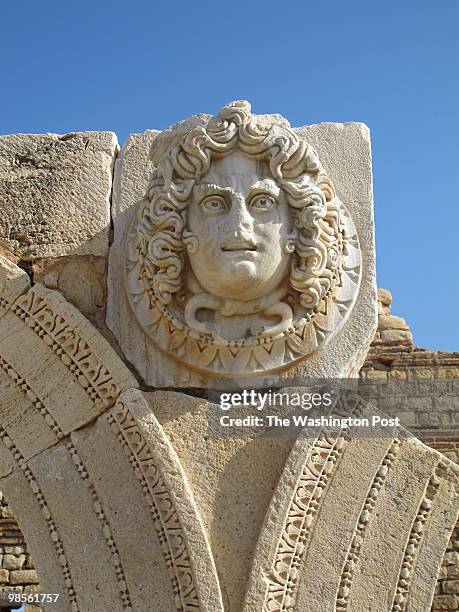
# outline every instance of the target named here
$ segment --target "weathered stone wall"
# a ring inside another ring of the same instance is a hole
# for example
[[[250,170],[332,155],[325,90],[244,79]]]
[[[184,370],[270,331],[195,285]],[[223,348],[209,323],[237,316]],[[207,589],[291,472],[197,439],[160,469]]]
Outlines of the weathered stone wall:
[[[6,501],[0,492],[0,590],[3,592],[11,592],[28,593],[35,592],[38,588],[38,578],[35,570],[23,536],[11,511],[8,506]]]
[[[0,136],[0,253],[24,269],[32,279],[50,289],[56,289],[101,331],[104,336],[110,336],[105,324],[107,273],[111,223],[110,209],[114,166],[118,148],[116,135],[110,132],[83,132],[63,135],[22,135]]]
[[[111,192],[113,166],[117,144],[116,135],[110,132],[83,132],[64,135],[43,134],[37,135],[13,135],[0,137],[0,197],[2,213],[0,220],[0,243],[25,260],[72,255],[107,255],[109,245],[110,217],[109,203]]]
[[[455,611],[459,609],[459,520],[452,534],[442,565],[438,579],[432,610],[436,612],[447,611]],[[457,463],[459,463],[459,442],[445,442],[424,440],[426,443],[435,448]]]

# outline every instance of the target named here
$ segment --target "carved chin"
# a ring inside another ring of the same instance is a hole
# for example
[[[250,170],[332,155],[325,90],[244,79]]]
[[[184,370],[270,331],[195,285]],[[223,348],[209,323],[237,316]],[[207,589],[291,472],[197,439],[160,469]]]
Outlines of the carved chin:
[[[272,274],[268,274],[267,279],[260,272],[259,267],[253,262],[247,261],[229,262],[219,270],[218,275],[197,275],[198,280],[203,287],[212,294],[226,299],[250,300],[263,296],[273,289],[273,282]],[[278,285],[276,281],[274,285]]]

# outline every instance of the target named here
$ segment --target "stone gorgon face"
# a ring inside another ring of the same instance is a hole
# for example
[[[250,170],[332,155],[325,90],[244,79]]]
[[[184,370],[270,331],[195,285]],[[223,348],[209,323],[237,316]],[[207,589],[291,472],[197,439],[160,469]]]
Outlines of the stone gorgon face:
[[[238,150],[225,157],[212,162],[210,169],[195,185],[187,218],[187,228],[191,236],[187,241],[188,254],[191,267],[200,285],[210,293],[224,299],[253,300],[268,294],[278,286],[289,270],[291,256],[287,246],[292,225],[288,205],[281,190],[262,163],[247,157]]]

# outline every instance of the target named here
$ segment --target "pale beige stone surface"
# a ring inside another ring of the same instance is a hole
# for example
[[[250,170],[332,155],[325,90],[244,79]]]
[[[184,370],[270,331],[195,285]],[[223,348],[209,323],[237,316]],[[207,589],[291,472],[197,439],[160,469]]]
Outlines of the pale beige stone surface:
[[[317,125],[301,127],[294,129],[315,148],[327,172],[333,179],[338,196],[346,205],[357,230],[362,256],[362,269],[358,296],[347,322],[332,338],[327,346],[326,357],[317,352],[307,363],[304,374],[325,377],[357,376],[365,358],[376,329],[377,293],[375,278],[375,258],[372,167],[370,131],[364,123],[322,123]]]
[[[144,380],[147,376],[147,363],[151,360],[158,359],[157,351],[153,356],[145,336],[134,322],[132,312],[125,296],[125,287],[123,271],[126,238],[132,221],[146,191],[153,165],[148,158],[153,143],[159,131],[149,130],[142,134],[133,134],[129,136],[116,160],[114,175],[112,205],[113,233],[113,241],[110,247],[108,287],[109,295],[107,306],[107,324],[119,342],[122,337],[123,351],[128,360],[135,356],[137,370]],[[186,385],[187,373],[183,373]]]
[[[377,295],[378,295],[378,299],[382,304],[383,306],[390,307],[392,303],[392,293],[388,290],[382,288],[378,288]]]
[[[15,585],[38,583],[38,578],[35,570],[16,570],[10,572],[10,584]]]
[[[84,254],[105,255],[108,249],[110,222],[110,201],[113,165],[117,148],[116,135],[110,132],[80,132],[62,136],[53,134],[0,136],[0,243],[24,259]]]
[[[445,548],[459,509],[459,468],[438,453],[420,443],[404,430],[375,428],[373,436],[358,437],[355,429],[350,437],[343,431],[304,430],[296,442],[285,438],[266,438],[255,435],[214,438],[209,433],[207,420],[220,409],[204,400],[173,392],[158,391],[147,394],[151,407],[175,448],[190,484],[208,536],[228,610],[250,612],[291,610],[318,611],[428,610]],[[364,408],[362,416],[370,418],[374,411]]]
[[[390,343],[403,342],[404,344],[413,343],[413,335],[410,330],[408,325],[404,318],[391,314],[392,294],[387,290],[378,288],[378,327],[374,339],[375,342]]]
[[[411,342],[413,339],[412,333],[408,330],[392,329],[381,330],[381,340],[384,342],[396,342],[405,340]]]
[[[403,610],[417,611],[430,609],[437,576],[450,533],[456,521],[459,504],[459,468],[406,433],[394,430],[391,437],[381,431],[381,437],[364,437],[330,434],[313,439],[302,436],[294,446],[267,513],[254,558],[244,610],[296,610],[300,612],[344,611]]]
[[[148,610],[200,610],[207,612],[223,612],[217,576],[206,537],[190,490],[176,455],[140,392],[133,389],[122,394],[117,404],[95,421],[24,463],[18,462],[15,471],[1,481],[2,489],[8,497],[26,537],[35,561],[43,592],[60,592],[61,598],[48,609],[63,611],[97,612],[109,609],[114,611],[130,609],[136,612]],[[14,441],[9,451],[15,456]],[[92,560],[88,564],[88,551]]]
[[[208,536],[217,569],[227,611],[242,611],[245,587],[258,537],[274,491],[293,443],[292,439],[263,439],[258,433],[222,438],[209,436],[208,420],[214,418],[221,411],[217,406],[199,398],[191,397],[181,393],[157,391],[147,394],[150,406],[176,451],[187,477]]]
[[[408,326],[406,322],[402,317],[394,316],[380,315],[378,319],[378,328],[381,330],[392,329],[405,330],[409,330]]]
[[[376,437],[358,438],[353,430],[304,430],[296,441],[254,436],[215,438],[208,434],[207,419],[220,409],[206,401],[174,392],[158,391],[145,395],[135,389],[122,393],[116,405],[89,424],[25,461],[12,434],[2,446],[15,467],[0,483],[22,527],[36,563],[42,589],[63,594],[54,611],[147,610],[199,609],[207,612],[318,611],[428,610],[446,544],[458,511],[459,467],[399,429],[376,431]],[[355,405],[353,414],[369,417],[375,412]],[[87,550],[91,550],[91,566],[87,562]]]
[[[288,131],[288,122],[278,116],[265,116],[256,118],[265,126],[271,125],[313,145],[335,186],[339,199],[347,207],[357,232],[358,242],[353,263],[343,265],[355,282],[343,283],[347,297],[337,310],[341,317],[334,317],[332,304],[320,314],[321,334],[316,346],[327,340],[327,348],[308,349],[304,360],[294,364],[290,355],[302,350],[302,342],[311,347],[315,344],[308,332],[295,349],[284,349],[285,340],[280,341],[279,347],[269,351],[259,347],[251,357],[245,348],[219,349],[219,339],[210,347],[191,347],[192,341],[174,328],[177,324],[166,313],[164,326],[152,312],[152,307],[135,287],[142,275],[125,263],[134,260],[140,249],[125,250],[134,238],[128,236],[130,223],[135,228],[149,176],[155,167],[146,158],[151,147],[151,158],[157,163],[172,145],[176,145],[192,127],[208,125],[209,117],[197,116],[168,130],[159,136],[153,132],[131,136],[116,163],[113,209],[114,241],[110,253],[109,290],[107,322],[126,356],[146,383],[153,386],[209,386],[219,377],[234,378],[245,377],[245,385],[269,386],[294,377],[341,376],[355,374],[360,366],[376,327],[376,291],[374,277],[374,256],[370,141],[367,128],[359,124],[322,124]],[[220,303],[212,298],[212,290],[224,299],[231,295],[243,294],[243,287],[226,272],[209,276],[203,263],[193,259],[197,227],[191,210],[189,218],[193,232],[183,231],[193,272],[211,294],[197,294],[185,309],[186,326],[206,328],[206,319],[197,320],[194,309],[220,308]],[[209,181],[223,184],[225,176],[242,176],[245,170],[218,169],[211,164]],[[240,317],[227,315],[218,323],[223,331],[226,324],[237,335],[238,326],[246,325]],[[173,240],[165,240],[163,246],[150,244],[150,252],[153,259],[164,249],[172,249]],[[361,268],[355,268],[360,249],[363,257]],[[150,223],[146,214],[142,226],[148,228]],[[281,301],[280,306],[286,314],[288,307]],[[147,197],[153,197],[154,181]],[[215,232],[208,230],[202,236],[212,236]],[[127,286],[130,292],[130,305],[126,295]],[[176,269],[170,264],[167,275]],[[285,358],[284,371],[279,367]],[[225,245],[231,250],[238,245]],[[345,320],[340,328],[338,319]],[[164,277],[164,287],[170,281]],[[236,159],[227,163],[237,165]],[[346,236],[353,236],[349,229]],[[348,246],[347,253],[354,247]]]
[[[31,284],[27,273],[5,257],[0,254],[0,318],[4,313],[10,304],[19,296],[30,288]]]
[[[54,258],[39,259],[34,261],[32,266],[34,282],[42,284],[48,288],[57,290],[101,331],[104,332],[105,325],[106,289],[108,261],[106,257],[88,255],[90,256],[70,256]]]
[[[25,554],[17,555],[7,554],[3,557],[1,565],[6,569],[11,570],[17,570],[22,569],[25,561]]]
[[[12,438],[25,459],[54,444],[70,432],[95,418],[114,403],[122,390],[137,385],[136,380],[110,346],[87,320],[57,292],[48,290],[37,284],[24,293],[28,283],[19,269],[14,267],[7,272],[11,280],[6,279],[0,288],[4,314],[0,319],[0,410],[1,436],[7,446]],[[4,446],[0,446],[0,469],[3,475],[11,469],[11,459]],[[18,278],[23,280],[18,288]],[[3,264],[3,270],[9,269]]]

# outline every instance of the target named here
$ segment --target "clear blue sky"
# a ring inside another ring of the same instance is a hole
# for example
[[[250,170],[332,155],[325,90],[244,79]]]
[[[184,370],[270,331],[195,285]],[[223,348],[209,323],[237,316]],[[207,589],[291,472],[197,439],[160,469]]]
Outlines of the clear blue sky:
[[[371,127],[373,143],[378,270],[378,284],[394,292],[394,313],[406,317],[420,346],[459,351],[458,299],[459,295],[459,0],[404,0],[381,3],[353,0],[276,2],[269,0],[196,1],[132,0],[26,1],[2,3],[0,11],[0,133],[114,130],[122,143],[128,133],[163,128],[198,111],[213,113],[226,102],[243,97],[251,101],[255,112],[280,112],[296,125],[326,121],[364,121]]]

